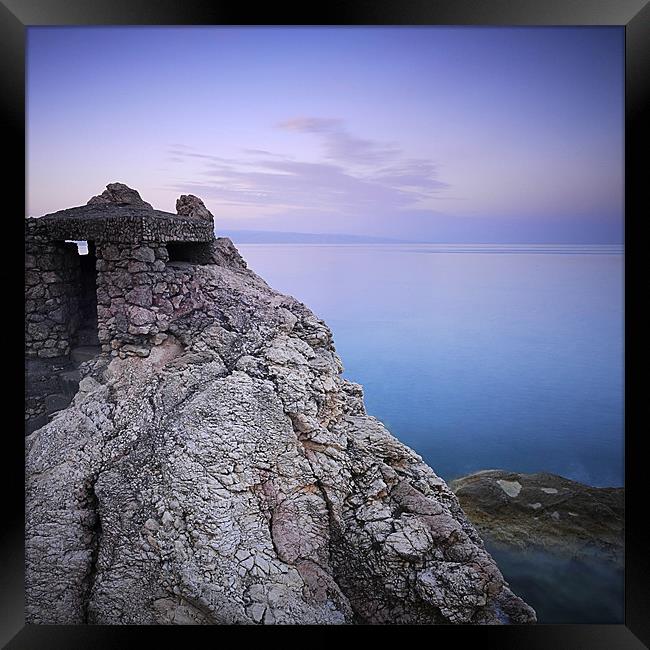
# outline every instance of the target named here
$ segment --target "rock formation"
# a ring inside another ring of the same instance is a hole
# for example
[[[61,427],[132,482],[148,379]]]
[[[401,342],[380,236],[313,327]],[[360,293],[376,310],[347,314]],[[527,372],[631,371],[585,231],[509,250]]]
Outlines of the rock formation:
[[[520,550],[545,550],[557,555],[585,559],[595,556],[622,567],[624,551],[624,488],[595,488],[550,473],[525,474],[495,470],[485,470],[451,481],[450,486],[457,496],[465,513],[486,540],[494,545]]]
[[[153,210],[153,207],[148,203],[142,200],[138,191],[131,188],[121,183],[112,183],[107,185],[106,190],[99,195],[92,197],[87,203],[87,205],[100,204],[133,205]]]
[[[194,217],[210,221],[213,221],[213,216],[207,209],[201,199],[193,195],[181,195],[176,202],[176,206],[177,214],[184,216]]]
[[[249,270],[229,240],[211,238],[196,259],[173,261],[174,240],[163,227],[144,242],[120,231],[133,226],[132,206],[112,203],[97,218],[111,221],[106,227],[76,207],[50,220],[41,243],[79,224],[95,233],[98,325],[103,348],[80,366],[80,384],[71,404],[26,438],[26,614],[29,623],[61,624],[518,623],[535,622],[534,610],[513,594],[447,485],[413,452],[364,411],[362,387],[341,378],[342,367],[327,326],[303,304],[277,292]],[[179,219],[201,207],[180,199]],[[153,231],[141,220],[137,236]]]

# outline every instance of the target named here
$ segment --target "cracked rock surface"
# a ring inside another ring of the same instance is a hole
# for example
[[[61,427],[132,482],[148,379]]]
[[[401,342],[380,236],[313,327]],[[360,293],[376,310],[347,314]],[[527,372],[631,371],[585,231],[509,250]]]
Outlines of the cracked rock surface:
[[[26,438],[26,606],[28,623],[167,624],[523,623],[535,622],[535,612],[511,591],[450,489],[414,452],[394,438],[377,419],[366,414],[361,387],[341,378],[342,367],[327,326],[299,301],[276,292],[250,270],[228,243],[212,264],[191,267],[205,304],[181,318],[148,356],[102,357],[88,367],[71,405]]]

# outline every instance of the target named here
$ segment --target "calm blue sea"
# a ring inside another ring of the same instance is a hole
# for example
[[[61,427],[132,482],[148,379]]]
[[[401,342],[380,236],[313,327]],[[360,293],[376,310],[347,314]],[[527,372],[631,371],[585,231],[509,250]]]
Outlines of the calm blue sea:
[[[345,376],[364,385],[367,411],[384,422],[394,435],[417,451],[446,480],[481,469],[498,468],[523,472],[549,471],[595,486],[623,486],[623,252],[621,246],[525,245],[388,245],[240,244],[238,248],[251,267],[273,287],[302,300],[333,329],[335,345],[345,365]]]

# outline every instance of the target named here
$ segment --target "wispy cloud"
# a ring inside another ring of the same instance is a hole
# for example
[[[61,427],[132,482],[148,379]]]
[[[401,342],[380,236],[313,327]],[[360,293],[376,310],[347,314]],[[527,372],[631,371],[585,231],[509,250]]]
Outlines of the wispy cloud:
[[[239,162],[237,159],[220,157],[215,155],[195,151],[191,147],[187,146],[172,145],[168,149],[168,154],[173,158],[179,159],[181,160],[187,158],[196,158],[218,163],[231,164],[236,164]]]
[[[243,152],[247,154],[259,155],[282,158],[291,158],[283,154],[279,154],[271,152],[266,150],[258,149],[243,149]]]
[[[325,157],[336,161],[367,165],[383,164],[399,157],[401,153],[399,149],[385,144],[351,135],[346,128],[343,120],[331,118],[300,117],[287,120],[277,124],[278,128],[288,131],[315,134],[320,138],[325,150]]]
[[[170,161],[192,163],[184,166],[192,179],[180,179],[172,184],[173,189],[193,190],[217,205],[258,206],[279,211],[316,211],[349,216],[366,215],[410,209],[428,199],[436,198],[449,185],[437,179],[437,167],[433,160],[405,157],[401,150],[383,143],[356,137],[348,132],[342,120],[331,118],[295,118],[276,125],[280,129],[301,134],[314,134],[320,138],[323,148],[323,157],[321,162],[302,161],[265,149],[244,149],[240,158],[226,158],[179,145],[169,146]]]

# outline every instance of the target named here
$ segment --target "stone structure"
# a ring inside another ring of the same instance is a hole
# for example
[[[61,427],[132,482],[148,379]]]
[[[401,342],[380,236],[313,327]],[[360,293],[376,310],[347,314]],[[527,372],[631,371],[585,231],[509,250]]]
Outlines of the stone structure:
[[[146,355],[151,343],[160,342],[174,319],[182,318],[202,304],[203,297],[199,288],[187,272],[187,263],[206,264],[219,254],[215,239],[213,217],[199,198],[186,194],[177,200],[177,215],[156,210],[141,199],[137,191],[119,183],[112,183],[101,195],[91,198],[87,205],[71,208],[26,221],[26,356],[48,358],[68,355],[72,347],[80,343],[78,331],[95,328],[103,352],[124,356],[131,354]],[[79,256],[74,241],[88,241],[88,256]]]

